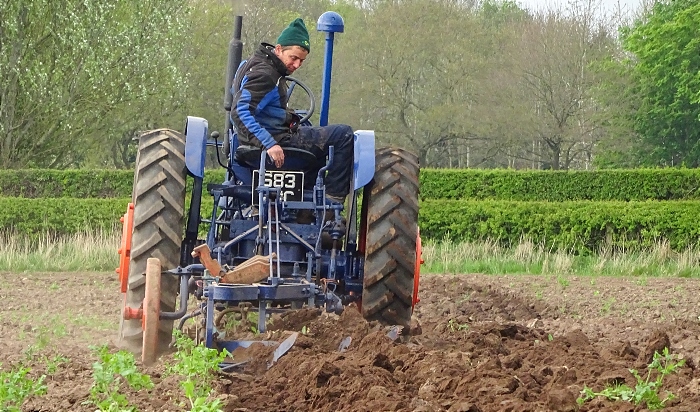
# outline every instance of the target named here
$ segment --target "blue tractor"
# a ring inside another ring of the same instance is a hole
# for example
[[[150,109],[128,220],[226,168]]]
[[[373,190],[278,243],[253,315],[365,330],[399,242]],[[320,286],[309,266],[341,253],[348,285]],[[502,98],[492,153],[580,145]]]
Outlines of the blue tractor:
[[[324,165],[312,153],[299,149],[285,149],[285,163],[279,170],[270,163],[264,150],[239,145],[229,114],[232,106],[231,83],[242,57],[241,16],[236,16],[229,52],[225,103],[227,131],[220,144],[220,133],[209,131],[206,119],[188,116],[184,133],[166,129],[153,130],[140,136],[132,199],[122,219],[123,231],[118,272],[124,301],[118,340],[119,346],[141,354],[145,363],[151,363],[171,345],[173,329],[192,317],[199,317],[205,346],[232,351],[245,343],[228,338],[220,323],[223,314],[243,309],[258,311],[257,330],[263,332],[272,313],[308,307],[321,307],[337,313],[353,302],[365,318],[387,325],[408,326],[417,299],[421,250],[418,222],[419,163],[415,155],[397,148],[375,149],[374,131],[355,131],[352,190],[344,205],[325,198],[324,175],[333,158],[332,147]],[[318,19],[317,28],[326,36],[320,125],[327,125],[334,35],[345,30],[342,16],[328,11]],[[203,185],[206,147],[221,148],[226,158],[218,161],[226,171],[224,183]],[[307,126],[317,104],[310,89],[297,79],[287,78],[290,94],[298,87],[308,94],[309,108],[296,111]],[[209,217],[201,217],[202,198],[205,192],[214,199]],[[190,313],[187,308],[191,295],[200,302]],[[203,225],[207,236],[199,236]]]

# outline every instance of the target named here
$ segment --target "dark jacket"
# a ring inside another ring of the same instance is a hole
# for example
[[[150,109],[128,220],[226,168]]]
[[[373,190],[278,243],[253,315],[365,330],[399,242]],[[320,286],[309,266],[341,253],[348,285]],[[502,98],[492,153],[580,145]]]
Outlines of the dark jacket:
[[[289,124],[292,119],[287,110],[287,85],[285,79],[287,70],[283,63],[274,53],[274,46],[263,42],[259,48],[249,60],[242,62],[236,73],[231,91],[234,96],[231,118],[241,144],[269,148],[290,134]]]

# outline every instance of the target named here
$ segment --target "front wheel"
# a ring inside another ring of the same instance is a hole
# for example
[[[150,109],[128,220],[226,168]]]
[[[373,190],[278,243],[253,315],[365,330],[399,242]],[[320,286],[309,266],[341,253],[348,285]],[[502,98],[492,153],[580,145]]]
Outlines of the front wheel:
[[[376,320],[383,324],[409,326],[414,302],[415,281],[417,262],[421,258],[417,257],[418,223],[419,164],[416,156],[402,149],[382,148],[376,152],[376,169],[373,180],[363,190],[363,212],[360,236],[360,246],[364,248],[365,255],[362,303],[362,314],[368,320]]]

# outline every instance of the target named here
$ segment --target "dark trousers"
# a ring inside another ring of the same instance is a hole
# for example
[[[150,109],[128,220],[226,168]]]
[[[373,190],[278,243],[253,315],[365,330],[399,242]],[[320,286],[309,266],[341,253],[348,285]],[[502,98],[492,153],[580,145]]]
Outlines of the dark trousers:
[[[353,165],[354,149],[354,133],[351,126],[339,124],[320,127],[299,127],[297,131],[279,142],[281,146],[293,147],[303,149],[313,153],[322,161],[327,156],[329,145],[334,147],[333,161],[327,172],[325,183],[327,195],[343,199],[349,192]]]

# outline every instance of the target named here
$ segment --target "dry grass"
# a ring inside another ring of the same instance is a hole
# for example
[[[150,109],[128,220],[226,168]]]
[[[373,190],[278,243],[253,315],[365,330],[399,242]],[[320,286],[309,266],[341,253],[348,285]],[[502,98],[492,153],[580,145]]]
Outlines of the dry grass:
[[[438,242],[425,242],[423,246],[423,257],[426,263],[421,270],[425,273],[468,273],[513,274],[578,275],[611,276],[654,276],[677,277],[700,277],[700,248],[696,246],[680,251],[673,251],[667,241],[659,241],[651,248],[642,252],[604,250],[594,256],[581,256],[562,250],[553,251],[525,239],[512,248],[505,248],[490,240],[482,242],[454,242],[448,239]]]
[[[62,238],[52,238],[48,237],[35,240],[31,240],[21,236],[6,234],[0,234],[0,271],[19,272],[31,271],[36,272],[93,271],[113,271],[118,265],[118,251],[121,233],[116,232],[108,233],[84,233]]]
[[[561,250],[554,251],[525,239],[513,247],[506,248],[491,240],[479,242],[453,242],[448,238],[440,242],[424,241],[422,273],[466,273],[567,275],[700,277],[700,247],[695,247],[680,251],[673,251],[667,242],[659,241],[651,248],[642,252],[603,250],[595,256],[580,256]],[[0,271],[17,272],[113,271],[118,265],[118,250],[121,232],[79,234],[65,238],[44,238],[32,241],[22,237],[0,233]]]

